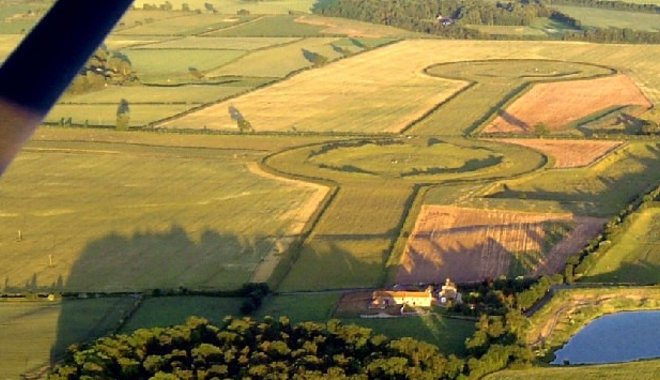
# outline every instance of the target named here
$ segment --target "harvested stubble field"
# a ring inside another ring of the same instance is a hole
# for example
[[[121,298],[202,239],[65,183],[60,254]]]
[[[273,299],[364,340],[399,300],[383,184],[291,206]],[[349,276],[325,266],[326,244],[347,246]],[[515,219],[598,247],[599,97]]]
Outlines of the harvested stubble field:
[[[577,251],[600,231],[605,220],[600,218],[574,216],[570,214],[532,213],[498,210],[484,210],[444,206],[423,206],[404,253],[396,279],[396,283],[407,284],[422,282],[442,282],[446,277],[463,284],[506,276],[528,275],[535,276],[559,272],[569,255]]]
[[[171,128],[207,128],[224,130],[237,128],[227,112],[229,106],[236,107],[257,131],[288,131],[292,130],[330,132],[334,131],[351,132],[398,132],[423,115],[462,86],[460,82],[430,77],[420,72],[427,62],[417,60],[407,56],[408,50],[399,51],[398,45],[382,48],[330,64],[320,69],[305,71],[285,81],[231,100],[217,104],[164,124]]]
[[[595,162],[619,146],[624,142],[607,140],[600,141],[596,140],[569,140],[535,139],[498,139],[498,141],[524,146],[537,150],[553,159],[554,164],[553,168],[574,168],[587,166]]]
[[[557,63],[556,72],[573,71],[571,60],[597,64],[604,61],[625,72],[652,102],[660,100],[660,69],[653,63],[660,58],[660,48],[652,45],[643,47],[631,45],[616,46],[580,43],[513,41],[501,42],[417,40],[408,40],[355,56],[317,69],[304,72],[276,85],[237,98],[231,101],[258,130],[301,130],[326,131],[397,132],[431,110],[467,83],[422,75],[423,69],[437,63],[487,59],[545,60],[550,59],[569,61],[565,64]],[[505,89],[487,96],[458,96],[444,104],[411,129],[411,133],[434,134],[462,134],[476,122],[494,112],[493,107],[507,95],[510,84],[506,84]],[[201,128],[205,125],[220,129],[235,129],[228,115],[228,102],[218,104],[169,123],[170,127]],[[240,75],[243,68],[242,62],[257,54],[252,54],[220,69],[212,75]],[[246,75],[276,75],[271,67],[265,67],[263,58],[256,61],[260,74],[248,69]],[[598,75],[609,73],[607,69],[582,64]],[[458,108],[461,112],[444,112],[461,98],[465,98]],[[321,109],[312,112],[313,106],[322,105]],[[462,120],[456,120],[455,115],[461,115]],[[467,117],[465,110],[472,110]],[[501,65],[508,68],[516,65]]]
[[[420,34],[389,26],[373,24],[356,20],[334,17],[324,17],[313,15],[306,15],[295,18],[294,22],[322,27],[319,33],[334,35],[344,35],[354,37],[368,38],[401,37],[407,37],[419,35]]]
[[[34,301],[0,302],[0,363],[0,375],[2,379],[19,379],[24,372],[42,369],[50,363],[51,355],[59,356],[63,354],[69,345],[106,335],[118,327],[120,318],[131,308],[134,300],[131,296],[120,298],[106,298],[83,300],[68,300],[52,302]]]
[[[633,222],[620,238],[603,256],[599,257],[595,264],[586,274],[582,281],[589,282],[615,282],[649,284],[655,284],[660,283],[660,205],[645,209],[633,215]]]
[[[511,104],[483,130],[488,133],[534,133],[536,125],[544,125],[551,131],[555,132],[565,130],[579,120],[613,107],[638,106],[644,111],[653,105],[626,75],[617,75],[596,79],[568,81],[536,84],[527,92]]]
[[[145,289],[177,287],[235,289],[248,281],[259,263],[276,245],[277,239],[295,237],[301,226],[299,207],[310,208],[309,201],[318,190],[252,174],[246,166],[264,153],[236,150],[198,149],[105,143],[43,141],[34,143],[23,152],[5,175],[0,193],[0,228],[4,233],[0,248],[6,254],[0,262],[0,277],[7,279],[7,286],[21,288],[30,280],[45,288],[62,282],[66,290],[131,291]],[[36,183],[40,186],[32,192],[25,192]]]

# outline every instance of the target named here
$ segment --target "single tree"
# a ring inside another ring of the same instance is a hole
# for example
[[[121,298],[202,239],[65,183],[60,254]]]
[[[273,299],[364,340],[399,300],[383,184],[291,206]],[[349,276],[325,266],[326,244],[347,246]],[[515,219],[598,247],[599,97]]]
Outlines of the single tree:
[[[116,129],[121,130],[127,130],[129,126],[130,116],[130,109],[128,101],[126,99],[122,98],[119,103],[116,114]]]

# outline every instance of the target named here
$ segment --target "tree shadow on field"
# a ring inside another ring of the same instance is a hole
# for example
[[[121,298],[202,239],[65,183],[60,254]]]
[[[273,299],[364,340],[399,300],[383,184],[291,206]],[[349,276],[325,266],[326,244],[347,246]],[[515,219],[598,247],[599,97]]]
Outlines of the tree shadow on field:
[[[620,177],[615,179],[607,176],[607,171],[590,178],[585,178],[586,181],[601,185],[605,189],[592,191],[576,188],[556,191],[551,189],[566,185],[557,184],[547,185],[536,187],[532,190],[518,190],[505,185],[499,189],[484,196],[484,198],[553,201],[559,202],[564,210],[578,214],[590,215],[595,213],[599,215],[608,214],[616,214],[642,193],[648,191],[648,187],[660,181],[660,146],[647,145],[648,156],[642,156],[627,152],[627,156],[636,160],[636,164],[644,168],[640,171],[623,173]],[[585,171],[590,169],[585,167]]]
[[[50,353],[51,363],[62,357],[69,345],[86,341],[117,331],[128,320],[141,304],[142,294],[184,294],[194,291],[225,291],[236,290],[249,281],[254,270],[263,257],[275,244],[274,239],[265,235],[241,236],[230,233],[222,233],[208,229],[193,235],[180,226],[172,225],[169,230],[161,232],[136,232],[129,236],[113,233],[89,243],[73,266],[64,284],[64,296],[61,302],[56,337]]]
[[[641,261],[637,263],[623,263],[612,271],[595,275],[586,275],[582,281],[592,283],[628,283],[642,285],[652,285],[660,283],[660,265],[655,264],[647,261]]]

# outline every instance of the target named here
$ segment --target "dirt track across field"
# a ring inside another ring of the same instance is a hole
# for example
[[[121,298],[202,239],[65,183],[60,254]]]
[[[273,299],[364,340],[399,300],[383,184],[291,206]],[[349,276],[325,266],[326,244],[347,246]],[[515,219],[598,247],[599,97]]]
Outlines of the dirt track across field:
[[[591,115],[615,107],[634,105],[647,109],[653,106],[631,79],[624,75],[615,75],[596,79],[578,80],[536,84],[526,93],[516,100],[483,130],[487,133],[532,133],[538,125],[543,124],[552,131],[559,131],[567,127],[572,123]]]
[[[426,205],[422,210],[404,253],[396,280],[400,284],[409,284],[421,282],[442,282],[446,277],[463,284],[506,275],[539,275],[558,272],[563,266],[567,258],[580,249],[601,230],[605,219],[592,217],[576,216],[569,213],[533,213],[513,211],[469,209],[452,206],[432,206]],[[550,240],[549,231],[558,226],[570,226],[569,230],[556,241]]]
[[[605,155],[621,145],[621,141],[572,140],[525,139],[497,139],[496,141],[515,144],[531,148],[537,150],[546,155],[554,158],[554,168],[574,168],[587,166],[595,162]]]

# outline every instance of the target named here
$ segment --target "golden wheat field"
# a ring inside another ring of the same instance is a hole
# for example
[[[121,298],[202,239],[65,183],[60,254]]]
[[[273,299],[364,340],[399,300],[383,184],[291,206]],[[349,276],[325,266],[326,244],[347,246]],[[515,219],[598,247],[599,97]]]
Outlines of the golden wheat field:
[[[193,129],[204,128],[224,130],[236,129],[235,123],[229,116],[228,107],[235,106],[257,131],[279,131],[398,132],[428,112],[466,84],[465,82],[433,78],[422,73],[423,69],[435,63],[491,59],[548,59],[574,61],[608,65],[628,75],[645,96],[654,104],[660,100],[660,67],[656,63],[660,58],[660,46],[606,45],[572,42],[482,41],[407,40],[332,63],[320,68],[305,71],[272,86],[197,111],[160,125],[161,127]]]

